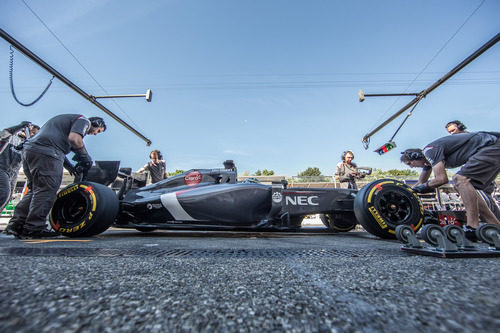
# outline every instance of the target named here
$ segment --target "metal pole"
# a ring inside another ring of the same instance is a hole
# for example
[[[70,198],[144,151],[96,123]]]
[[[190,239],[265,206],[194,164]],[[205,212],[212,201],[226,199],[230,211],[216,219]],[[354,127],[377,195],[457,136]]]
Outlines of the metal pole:
[[[401,114],[419,101],[424,98],[435,89],[467,65],[478,57],[487,50],[496,44],[500,39],[500,33],[499,33],[491,39],[476,51],[468,57],[446,74],[428,88],[419,93],[417,97],[416,97],[410,102],[372,131],[364,136],[362,140],[364,142],[368,142],[369,138]]]
[[[146,92],[146,94],[137,94],[119,95],[115,95],[97,96],[92,96],[91,94],[91,97],[96,99],[99,98],[115,98],[134,97],[145,97],[147,102],[151,102],[152,98],[152,92],[149,88]]]
[[[368,97],[372,97],[389,96],[414,96],[419,94],[417,93],[389,93],[387,94],[363,94],[363,96]]]
[[[390,96],[416,96],[419,94],[417,93],[395,93],[377,94],[365,94],[363,90],[359,90],[358,95],[360,103],[361,101],[362,103],[365,99],[365,97],[371,97]]]
[[[7,33],[2,29],[0,29],[0,36],[3,38],[22,53],[60,80],[83,97],[103,111],[121,124],[143,140],[145,141],[148,146],[151,145],[151,141],[128,124],[104,106],[95,100],[92,96],[88,94],[73,83],[45,62],[23,45]]]
[[[98,98],[117,98],[134,97],[144,97],[147,95],[143,94],[132,94],[128,95],[114,95],[96,96],[92,96],[92,97],[97,99]]]

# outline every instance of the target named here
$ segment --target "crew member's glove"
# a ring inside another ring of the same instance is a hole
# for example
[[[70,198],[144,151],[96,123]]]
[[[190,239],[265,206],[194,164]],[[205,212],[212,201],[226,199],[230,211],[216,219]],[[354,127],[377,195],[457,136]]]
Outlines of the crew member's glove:
[[[93,161],[89,154],[88,154],[84,148],[79,148],[81,149],[76,150],[72,160],[78,163],[90,163],[90,166],[92,166]]]
[[[419,193],[421,194],[434,192],[434,189],[429,186],[428,182],[425,182],[427,183],[416,185],[418,186],[414,186],[412,189],[414,192]]]
[[[79,174],[74,165],[73,165],[66,157],[63,163],[63,167],[68,171],[71,176],[75,176],[75,177],[79,175]]]
[[[79,174],[83,173],[84,174],[86,175],[87,171],[92,167],[92,161],[88,161],[90,162],[78,162],[75,167],[76,172]]]
[[[24,121],[19,124],[5,129],[8,131],[12,134],[13,134],[22,129],[26,127],[29,127],[32,123],[28,121]]]
[[[92,167],[93,163],[92,159],[89,154],[88,154],[84,148],[82,148],[75,151],[75,155],[73,156],[72,160],[76,161],[77,163],[75,167],[76,171],[80,174],[84,174],[84,176],[85,176],[88,170]]]
[[[19,144],[15,146],[14,145],[14,149],[18,150],[19,151],[23,149],[24,145],[24,141]]]

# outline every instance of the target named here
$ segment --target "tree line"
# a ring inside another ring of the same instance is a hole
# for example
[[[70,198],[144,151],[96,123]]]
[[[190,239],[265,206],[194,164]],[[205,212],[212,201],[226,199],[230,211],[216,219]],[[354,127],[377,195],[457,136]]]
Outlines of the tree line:
[[[369,181],[384,178],[399,178],[403,177],[408,178],[414,178],[418,177],[420,173],[418,170],[404,169],[403,170],[397,169],[391,169],[385,171],[381,169],[373,168],[371,175],[365,177],[365,180]],[[297,177],[321,177],[334,176],[332,175],[323,175],[318,167],[308,167],[307,169],[297,173]],[[252,173],[245,170],[238,175],[245,176],[271,176],[275,175],[275,171],[266,169],[260,170],[260,169]],[[168,177],[180,174],[186,171],[178,169],[172,172],[168,172]],[[450,179],[453,176],[454,172],[447,170],[447,173]],[[496,178],[500,178],[500,175]]]
[[[408,177],[418,176],[419,172],[415,170],[407,170],[391,169],[386,171],[376,168],[372,170],[372,173],[369,178],[379,179],[380,178]],[[305,177],[324,176],[318,167],[309,167],[305,170],[297,173],[297,177]],[[260,169],[251,174],[249,171],[244,171],[240,174],[243,176],[270,176],[275,175],[275,171],[266,169],[260,170]],[[168,173],[169,176],[172,176],[183,173],[186,171],[177,169],[177,170]]]

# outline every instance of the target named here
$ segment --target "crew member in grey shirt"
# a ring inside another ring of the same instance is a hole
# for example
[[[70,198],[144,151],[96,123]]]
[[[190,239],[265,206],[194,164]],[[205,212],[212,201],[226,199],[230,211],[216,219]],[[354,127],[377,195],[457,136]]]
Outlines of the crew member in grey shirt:
[[[475,239],[474,231],[479,225],[479,216],[486,222],[500,225],[499,221],[483,200],[480,200],[476,189],[483,190],[488,187],[500,171],[500,132],[472,132],[452,135],[440,138],[430,143],[422,149],[408,149],[402,152],[401,161],[411,167],[423,167],[418,183],[412,189],[418,193],[427,193],[448,182],[446,169],[461,167],[453,177],[454,184],[462,199],[466,212],[467,224],[464,229],[468,238]],[[435,177],[429,180],[432,171]]]
[[[31,137],[37,133],[40,127],[27,121],[24,121],[18,125],[0,131],[0,212],[3,211],[6,206],[13,197],[17,183],[18,173],[21,167],[22,161],[22,148],[25,140],[29,137]],[[16,235],[17,233],[12,225],[8,224],[2,233],[9,235]]]
[[[11,199],[17,182],[18,172],[21,166],[22,158],[22,146],[28,135],[30,138],[38,131],[40,127],[24,120],[23,122],[15,126],[10,127],[0,131],[0,212],[2,211]]]
[[[63,167],[67,168],[70,173],[85,172],[91,167],[93,162],[84,145],[83,140],[86,134],[96,135],[105,131],[106,127],[103,119],[99,117],[86,118],[85,116],[77,114],[64,114],[53,117],[44,124],[36,135],[25,142],[23,150],[23,167],[27,180],[28,192],[16,207],[13,218],[9,222],[15,227],[19,238],[34,238],[53,237],[59,234],[46,229],[46,219],[56,195],[62,181]],[[74,152],[73,160],[77,162],[75,168],[65,156],[72,151]]]
[[[159,150],[153,150],[150,154],[151,161],[138,170],[138,173],[143,173],[144,171],[148,171],[151,177],[151,182],[156,183],[162,180],[167,178],[166,166],[166,162],[162,159],[163,157]]]
[[[490,209],[499,220],[500,218],[500,207],[494,198],[493,194],[497,187],[495,179],[491,184],[482,190],[476,189],[481,199],[484,200]],[[465,124],[458,120],[454,120],[447,123],[445,127],[449,134],[453,135],[458,134],[464,133],[468,133],[467,128]]]

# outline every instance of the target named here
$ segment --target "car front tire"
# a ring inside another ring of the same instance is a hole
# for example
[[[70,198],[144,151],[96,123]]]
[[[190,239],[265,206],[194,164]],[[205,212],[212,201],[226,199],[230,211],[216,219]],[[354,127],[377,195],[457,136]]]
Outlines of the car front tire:
[[[424,211],[422,205],[416,194],[407,185],[400,181],[389,179],[380,179],[366,185],[358,192],[354,201],[354,209],[355,215],[359,223],[363,226],[365,230],[376,236],[383,238],[392,239],[396,238],[396,234],[395,230],[398,225],[408,225],[416,232],[422,227]]]

